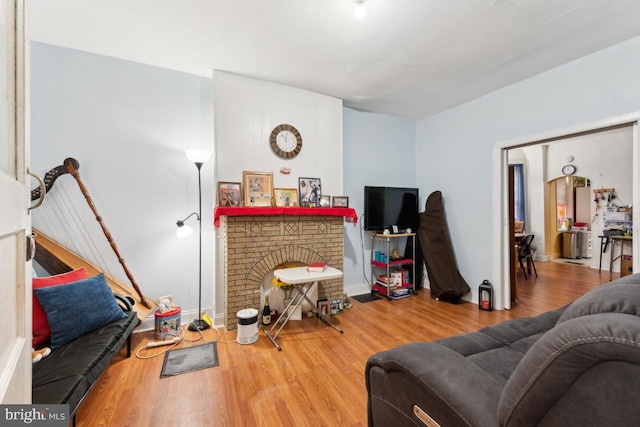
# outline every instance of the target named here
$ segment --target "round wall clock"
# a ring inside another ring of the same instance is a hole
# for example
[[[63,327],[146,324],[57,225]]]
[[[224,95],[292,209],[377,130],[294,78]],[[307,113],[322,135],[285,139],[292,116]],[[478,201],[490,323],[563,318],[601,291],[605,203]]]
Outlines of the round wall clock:
[[[287,124],[282,124],[275,127],[271,133],[270,140],[270,145],[273,152],[282,159],[291,159],[297,156],[301,150],[302,144],[302,137],[296,128]]]
[[[562,168],[562,173],[565,175],[572,175],[576,172],[576,168],[574,165],[568,164]]]

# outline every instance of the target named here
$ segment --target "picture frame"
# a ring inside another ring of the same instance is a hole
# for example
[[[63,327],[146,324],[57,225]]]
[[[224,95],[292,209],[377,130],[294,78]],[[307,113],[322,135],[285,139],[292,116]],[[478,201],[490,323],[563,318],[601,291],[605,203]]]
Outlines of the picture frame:
[[[299,191],[300,207],[320,207],[320,199],[322,194],[321,183],[321,178],[316,178],[301,177],[298,179],[299,183]]]
[[[298,189],[294,188],[274,188],[274,195],[276,207],[297,207],[299,203]]]
[[[327,207],[327,208],[331,206],[331,197],[328,195],[321,195],[320,200],[320,207]]]
[[[322,317],[319,315],[323,314],[327,316],[331,316],[331,306],[329,302],[326,298],[322,299],[319,299],[317,302],[318,317]]]
[[[243,198],[242,187],[241,182],[228,182],[218,181],[218,206],[223,207],[241,207]]]
[[[574,176],[574,186],[577,187],[585,187],[586,185],[586,179],[587,178],[583,177]]]
[[[330,313],[331,315],[343,313],[343,300],[341,299],[333,299],[329,301],[330,307]]]
[[[273,197],[273,172],[243,171],[242,187],[244,190],[244,204],[246,207],[253,206],[271,206],[271,201]]]
[[[339,208],[348,208],[349,206],[349,197],[345,196],[333,196],[332,201],[332,207]]]

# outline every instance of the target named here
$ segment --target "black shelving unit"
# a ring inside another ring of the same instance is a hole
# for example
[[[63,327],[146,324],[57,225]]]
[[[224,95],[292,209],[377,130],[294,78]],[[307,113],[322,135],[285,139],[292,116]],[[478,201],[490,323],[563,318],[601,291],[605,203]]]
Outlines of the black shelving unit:
[[[410,296],[417,293],[415,282],[415,241],[416,233],[385,234],[372,233],[371,268],[372,287],[371,292],[385,296],[388,300],[398,299]],[[395,250],[399,252],[398,243],[400,238],[412,239],[411,254],[405,254],[401,257],[393,258],[391,253]]]

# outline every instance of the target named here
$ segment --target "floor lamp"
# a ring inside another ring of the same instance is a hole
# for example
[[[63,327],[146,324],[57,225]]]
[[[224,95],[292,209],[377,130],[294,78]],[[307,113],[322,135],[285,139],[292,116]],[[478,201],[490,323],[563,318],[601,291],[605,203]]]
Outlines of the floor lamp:
[[[177,221],[177,237],[186,237],[194,231],[184,222],[192,216],[196,215],[199,225],[199,285],[198,308],[198,318],[189,324],[188,329],[192,331],[204,330],[210,327],[209,323],[202,319],[202,308],[201,304],[202,290],[202,201],[201,178],[201,166],[210,159],[212,154],[210,151],[199,149],[187,149],[186,154],[187,158],[195,164],[198,170],[198,182],[199,204],[199,209],[198,213],[194,212],[187,216],[185,219]]]

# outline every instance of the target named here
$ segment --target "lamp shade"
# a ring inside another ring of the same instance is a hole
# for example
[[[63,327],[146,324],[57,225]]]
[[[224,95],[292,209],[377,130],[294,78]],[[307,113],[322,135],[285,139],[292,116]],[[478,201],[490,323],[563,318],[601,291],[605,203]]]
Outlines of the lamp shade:
[[[363,4],[364,0],[356,0],[356,6],[354,10],[354,16],[358,19],[363,19],[366,14],[366,8]]]
[[[184,152],[189,160],[194,163],[201,163],[199,164],[205,163],[211,158],[212,152],[208,150],[200,149],[188,149]]]
[[[181,226],[178,226],[176,230],[176,234],[177,238],[183,238],[187,237],[193,233],[193,229],[188,225],[185,224]]]

